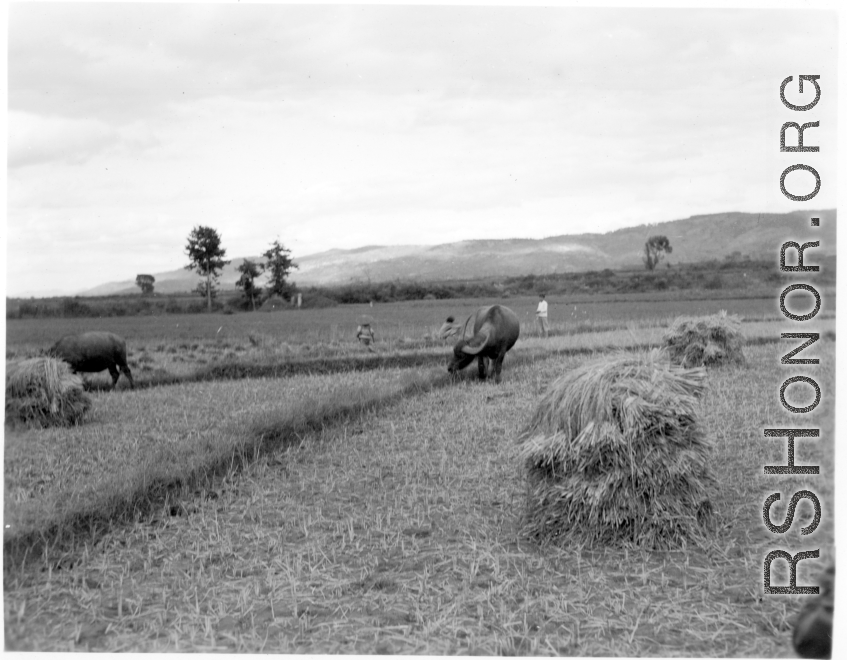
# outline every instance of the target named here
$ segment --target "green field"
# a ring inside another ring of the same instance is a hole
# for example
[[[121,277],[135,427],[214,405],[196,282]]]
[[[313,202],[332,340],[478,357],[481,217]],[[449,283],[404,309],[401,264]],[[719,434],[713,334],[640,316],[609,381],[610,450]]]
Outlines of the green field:
[[[798,462],[822,464],[822,477],[808,479],[762,476],[762,464],[784,462],[784,444],[762,439],[762,428],[793,423],[779,403],[781,331],[798,331],[778,318],[775,300],[678,301],[634,299],[578,303],[550,300],[554,335],[545,342],[531,328],[535,298],[504,300],[524,318],[523,337],[506,360],[501,386],[477,382],[469,369],[457,383],[447,380],[444,367],[450,347],[425,338],[450,313],[461,319],[481,301],[434,301],[267,314],[110,318],[95,327],[125,334],[139,379],[149,378],[146,389],[91,393],[95,404],[85,425],[71,429],[27,430],[5,428],[5,626],[7,650],[189,651],[437,654],[790,656],[790,620],[799,597],[761,597],[761,560],[769,549],[820,547],[822,556],[832,556],[833,521],[826,504],[832,502],[834,355],[834,298],[814,329],[824,335],[813,354],[824,358],[814,374],[824,393],[824,404],[802,421],[822,428],[820,441],[798,443]],[[525,484],[514,441],[549,383],[598,352],[658,344],[667,321],[679,314],[712,313],[721,308],[744,315],[748,366],[711,370],[700,421],[715,444],[717,532],[711,546],[658,554],[567,544],[538,547],[519,534]],[[812,487],[825,506],[821,527],[801,543],[795,526],[781,545],[761,524],[762,501],[772,492],[792,493],[800,486]],[[318,359],[342,371],[284,378],[247,378],[154,386],[159,371],[188,375],[213,363],[251,365]],[[8,322],[7,357],[26,354],[65,332],[92,327],[91,318]],[[362,372],[349,358],[362,352],[352,339],[358,314],[372,314],[382,332],[375,363]],[[390,366],[404,355],[421,367]],[[801,561],[798,583],[812,581]]]

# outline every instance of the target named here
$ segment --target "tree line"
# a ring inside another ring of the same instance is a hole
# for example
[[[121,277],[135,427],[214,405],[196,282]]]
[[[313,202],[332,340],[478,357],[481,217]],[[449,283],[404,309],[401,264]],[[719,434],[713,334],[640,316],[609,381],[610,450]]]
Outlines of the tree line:
[[[256,299],[262,294],[263,288],[256,284],[256,279],[266,272],[270,275],[266,288],[269,295],[277,295],[289,301],[294,286],[288,282],[288,276],[292,268],[297,268],[290,256],[290,250],[286,249],[277,238],[272,243],[269,249],[262,253],[265,261],[255,262],[246,258],[238,268],[240,276],[236,284],[255,311]],[[222,246],[221,237],[215,229],[201,225],[194,228],[189,235],[185,250],[190,262],[184,269],[195,271],[205,279],[197,285],[196,292],[206,297],[208,312],[212,312],[212,301],[218,291],[217,284],[221,269],[231,261],[224,259],[227,251]]]
[[[434,299],[505,298],[542,293],[559,296],[605,294],[621,294],[684,290],[771,291],[774,287],[783,286],[788,275],[781,273],[773,259],[755,259],[735,253],[724,258],[646,271],[614,271],[610,270],[558,273],[460,281],[423,281],[352,282],[343,285],[301,288],[289,283],[291,290],[302,294],[303,307],[325,307],[338,304],[381,303]],[[114,296],[87,298],[65,298],[30,300],[7,299],[7,318],[128,316],[156,314],[202,313],[209,310],[205,296],[189,303],[182,293],[163,296]],[[252,303],[242,288],[237,292],[224,292],[213,301],[213,310],[226,313],[252,309]],[[828,273],[836,273],[835,259],[834,255],[826,258]],[[261,299],[256,293],[255,302],[258,309]]]
[[[255,311],[257,299],[261,299],[264,289],[256,284],[256,280],[265,273],[270,274],[266,289],[268,297],[275,295],[289,301],[297,286],[287,280],[291,271],[298,266],[292,262],[289,250],[284,247],[277,238],[262,255],[264,261],[256,262],[246,258],[238,268],[240,276],[236,283],[250,307]],[[368,283],[367,289],[359,285],[348,285],[344,287],[326,287],[331,298],[342,303],[421,299],[428,297],[439,298],[468,297],[483,295],[497,295],[498,291],[492,290],[490,286],[462,286],[456,287],[436,286],[413,283],[400,284],[390,283],[373,287]],[[221,235],[213,228],[200,225],[193,228],[189,235],[185,249],[190,262],[185,268],[196,272],[203,278],[194,290],[206,299],[208,312],[213,312],[213,302],[219,290],[218,281],[223,267],[232,262],[225,259],[226,250],[222,245]],[[663,255],[671,253],[672,248],[666,235],[650,236],[644,246],[644,265],[649,272],[655,270]],[[135,282],[145,296],[153,293],[155,278],[148,274],[138,274]]]
[[[277,237],[262,255],[263,261],[244,259],[237,269],[241,275],[235,284],[255,312],[256,300],[261,298],[263,292],[267,292],[268,296],[277,295],[288,301],[297,286],[287,280],[291,270],[299,267],[292,260],[288,249],[283,246]],[[188,270],[196,271],[202,278],[195,288],[195,292],[206,299],[208,313],[213,311],[213,301],[219,293],[218,283],[222,269],[232,261],[226,259],[226,250],[222,245],[221,236],[214,228],[200,225],[193,228],[189,234],[185,248],[190,263],[183,267]],[[153,294],[155,280],[154,276],[147,274],[137,274],[136,284],[141,290],[143,296]],[[266,288],[257,285],[256,280],[267,272],[269,276]]]
[[[288,277],[296,267],[289,251],[276,238],[261,255],[261,260],[246,259],[239,265],[238,296],[226,295],[225,306],[216,301],[220,292],[219,279],[223,267],[229,263],[220,235],[214,228],[199,225],[190,232],[185,248],[190,263],[184,267],[202,276],[194,291],[205,300],[202,305],[180,303],[173,295],[161,300],[151,298],[156,283],[153,275],[139,274],[135,281],[142,294],[140,299],[120,297],[114,300],[84,301],[67,297],[58,301],[22,301],[16,305],[7,304],[7,318],[54,316],[116,316],[165,313],[179,313],[220,310],[229,311],[256,309],[263,300],[275,295],[289,302],[293,294],[301,292],[306,307],[362,303],[378,303],[433,299],[500,297],[545,294],[623,293],[693,289],[741,289],[772,284],[781,278],[770,262],[756,261],[737,252],[723,259],[691,264],[680,264],[660,270],[656,268],[664,255],[673,252],[666,236],[650,236],[644,245],[645,273],[617,272],[610,270],[543,274],[504,278],[489,278],[467,281],[359,281],[333,286],[311,287],[300,290]],[[266,286],[259,286],[256,281],[264,274],[268,275]]]

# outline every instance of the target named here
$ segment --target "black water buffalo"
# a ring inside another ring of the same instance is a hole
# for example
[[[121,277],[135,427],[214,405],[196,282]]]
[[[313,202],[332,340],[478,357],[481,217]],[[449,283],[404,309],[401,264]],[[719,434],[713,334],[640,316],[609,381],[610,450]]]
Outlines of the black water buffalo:
[[[820,593],[806,602],[798,614],[793,633],[792,640],[794,648],[798,655],[803,658],[830,658],[832,651],[834,588],[834,565],[830,565],[821,577]]]
[[[47,354],[67,362],[74,372],[98,372],[108,369],[113,381],[113,390],[119,378],[119,371],[124,374],[134,389],[134,381],[126,359],[126,343],[122,338],[112,333],[97,331],[65,336],[47,351]]]
[[[480,308],[466,323],[473,319],[474,335],[469,339],[462,339],[455,344],[452,357],[448,365],[448,370],[452,375],[464,368],[476,358],[478,359],[478,371],[480,379],[486,379],[486,358],[491,360],[489,376],[493,374],[496,383],[500,383],[502,366],[505,355],[516,344],[520,331],[520,322],[514,311],[501,305],[495,305]]]

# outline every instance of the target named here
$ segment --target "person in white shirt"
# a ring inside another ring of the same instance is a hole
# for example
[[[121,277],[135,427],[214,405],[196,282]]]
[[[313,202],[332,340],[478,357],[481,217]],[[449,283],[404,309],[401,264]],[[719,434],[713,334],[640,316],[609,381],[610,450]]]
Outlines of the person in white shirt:
[[[545,299],[545,294],[540,294],[540,300],[536,312],[536,319],[539,330],[546,339],[548,336],[548,304]]]

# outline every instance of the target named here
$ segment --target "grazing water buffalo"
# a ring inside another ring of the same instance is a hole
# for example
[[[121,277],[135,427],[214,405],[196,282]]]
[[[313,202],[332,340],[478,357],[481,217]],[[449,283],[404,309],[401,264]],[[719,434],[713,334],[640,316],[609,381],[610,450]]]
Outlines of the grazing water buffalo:
[[[496,383],[500,383],[502,366],[505,355],[516,343],[520,332],[520,323],[516,314],[509,308],[499,305],[495,305],[480,308],[473,317],[469,318],[467,323],[473,318],[474,335],[469,339],[462,339],[454,346],[453,355],[448,365],[448,371],[453,374],[464,368],[476,358],[478,359],[478,371],[480,379],[486,379],[486,359],[491,359],[491,363],[489,375],[493,374]]]
[[[113,390],[119,378],[119,371],[124,374],[134,389],[134,381],[126,359],[126,345],[124,339],[112,333],[106,332],[87,332],[77,335],[69,335],[64,337],[48,350],[47,354],[63,360],[68,363],[74,372],[98,372],[108,369],[113,381]]]

